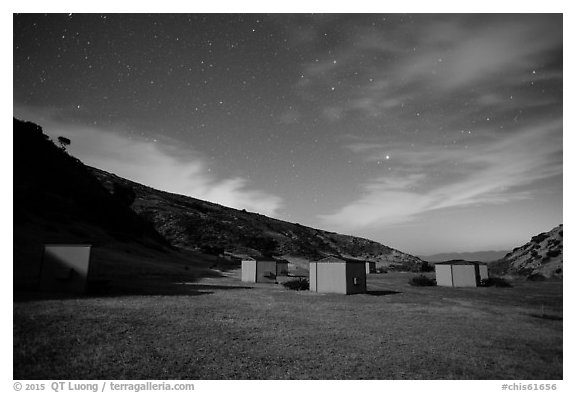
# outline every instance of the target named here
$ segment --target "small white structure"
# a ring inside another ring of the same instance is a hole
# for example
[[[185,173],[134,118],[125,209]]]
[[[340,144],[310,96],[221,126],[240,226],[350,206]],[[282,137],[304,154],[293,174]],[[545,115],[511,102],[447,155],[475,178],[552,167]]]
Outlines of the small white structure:
[[[367,261],[365,262],[366,266],[366,274],[369,274],[376,273],[376,264],[375,262]]]
[[[41,290],[62,292],[85,293],[90,261],[91,245],[73,244],[46,244],[44,248],[39,286]]]
[[[476,287],[480,285],[481,281],[488,278],[488,272],[487,265],[483,262],[459,260],[452,260],[450,261],[435,263],[436,281],[438,286],[465,287]]]
[[[284,260],[278,260],[273,258],[261,257],[246,257],[241,260],[242,272],[241,276],[243,282],[254,282],[273,283],[277,283],[277,276],[288,276],[288,262]]]
[[[321,260],[310,262],[309,274],[310,286],[310,291],[322,293],[336,293],[345,294],[366,293],[366,263],[362,261],[345,260],[334,257],[328,257]]]

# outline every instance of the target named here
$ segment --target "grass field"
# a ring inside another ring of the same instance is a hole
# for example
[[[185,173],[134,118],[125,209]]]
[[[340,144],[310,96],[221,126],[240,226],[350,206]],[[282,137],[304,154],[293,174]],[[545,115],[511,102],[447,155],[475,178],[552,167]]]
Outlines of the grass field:
[[[278,285],[241,283],[238,270],[232,270],[222,277],[207,277],[187,283],[173,283],[154,294],[153,285],[149,291],[63,299],[42,299],[31,296],[18,296],[14,304],[14,379],[562,379],[563,341],[562,303],[562,281],[516,282],[512,288],[472,288],[412,287],[406,283],[413,273],[396,273],[369,275],[367,294],[349,296],[290,291]]]

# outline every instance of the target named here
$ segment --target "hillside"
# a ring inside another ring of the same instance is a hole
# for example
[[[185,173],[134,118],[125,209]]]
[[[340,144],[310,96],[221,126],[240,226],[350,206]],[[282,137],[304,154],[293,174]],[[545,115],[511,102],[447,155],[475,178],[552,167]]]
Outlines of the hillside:
[[[526,276],[537,274],[547,277],[561,277],[563,274],[563,225],[561,224],[552,230],[532,237],[531,240],[522,246],[516,248],[507,254],[500,260],[490,265],[490,271],[495,274],[508,274]]]
[[[148,223],[129,209],[125,200],[120,195],[112,196],[79,160],[69,155],[63,147],[58,147],[43,133],[42,128],[35,124],[14,119],[13,123],[14,181],[14,223],[16,227],[24,226],[38,220],[52,223],[51,228],[57,227],[62,230],[74,231],[74,227],[80,224],[87,224],[97,226],[106,232],[111,238],[138,240],[159,245],[167,245],[165,239]],[[85,241],[95,240],[90,233],[81,234],[77,228],[77,235],[86,237]],[[55,229],[52,235],[47,235],[47,240],[59,238]]]
[[[415,257],[370,240],[316,229],[267,217],[259,214],[231,208],[193,198],[161,191],[133,182],[95,168],[91,168],[92,172],[113,195],[120,191],[133,196],[131,206],[134,211],[152,223],[157,231],[176,247],[199,250],[236,252],[256,255],[261,254],[282,255],[297,265],[307,269],[306,260],[315,259],[328,255],[338,255],[375,261],[379,267],[394,267],[404,270],[411,269],[416,271],[423,262]]]
[[[93,245],[93,261],[91,271],[95,277],[110,278],[124,274],[134,280],[136,271],[146,274],[156,271],[166,272],[167,260],[180,262],[175,272],[183,271],[181,263],[190,263],[190,258],[173,249],[167,241],[156,231],[152,225],[129,208],[129,196],[121,192],[111,195],[81,162],[53,143],[37,124],[13,119],[13,194],[14,198],[13,215],[14,246],[13,250],[14,284],[15,289],[30,289],[36,284],[40,269],[43,247],[47,243],[85,243]],[[207,269],[201,274],[211,274]],[[194,265],[202,267],[201,262]]]

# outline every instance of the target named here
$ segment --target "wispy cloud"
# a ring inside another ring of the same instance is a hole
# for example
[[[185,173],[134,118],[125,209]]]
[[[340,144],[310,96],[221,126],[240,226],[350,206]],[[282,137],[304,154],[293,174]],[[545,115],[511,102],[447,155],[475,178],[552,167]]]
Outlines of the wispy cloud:
[[[276,216],[283,203],[282,198],[261,190],[252,188],[251,182],[242,176],[220,177],[212,167],[209,159],[191,147],[183,147],[168,139],[159,140],[130,136],[125,132],[112,130],[101,127],[69,123],[61,121],[49,110],[30,111],[21,107],[14,112],[25,119],[38,122],[51,137],[64,136],[72,140],[69,151],[88,165],[108,171],[133,181],[161,190],[193,197],[240,209],[245,209],[272,216]],[[43,114],[38,118],[38,112]]]
[[[326,105],[331,109],[325,112],[327,118],[333,121],[332,114],[337,110],[343,115],[391,116],[407,102],[413,106],[438,106],[457,97],[489,105],[494,101],[485,102],[487,92],[494,89],[510,91],[528,83],[554,79],[560,82],[562,77],[562,51],[561,47],[562,27],[555,15],[465,15],[411,16],[413,23],[393,21],[381,29],[352,23],[344,24],[342,28],[349,37],[340,44],[302,67],[306,83],[298,83],[302,97],[307,98],[307,89],[319,89],[328,92],[336,85],[334,98],[327,96]],[[539,72],[545,67],[546,74]]]
[[[367,162],[382,163],[386,174],[363,184],[360,197],[333,213],[320,216],[321,222],[333,228],[360,228],[391,225],[416,219],[419,215],[433,210],[491,203],[503,203],[532,196],[529,186],[540,180],[562,174],[562,122],[555,122],[518,130],[508,135],[496,135],[471,149],[463,145],[447,146],[430,146],[420,150],[402,143],[369,143],[357,142],[347,145],[350,150],[364,157]]]

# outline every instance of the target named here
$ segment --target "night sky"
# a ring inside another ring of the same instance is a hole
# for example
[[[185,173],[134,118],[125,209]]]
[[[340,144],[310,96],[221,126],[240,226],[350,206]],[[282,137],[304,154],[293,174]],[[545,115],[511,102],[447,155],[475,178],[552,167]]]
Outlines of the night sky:
[[[40,124],[51,137],[65,136],[73,141],[68,150],[85,163],[150,186],[319,228],[366,237],[416,255],[453,251],[506,250],[524,244],[532,236],[562,223],[563,123],[562,14],[472,14],[228,15],[14,15],[14,116]]]

